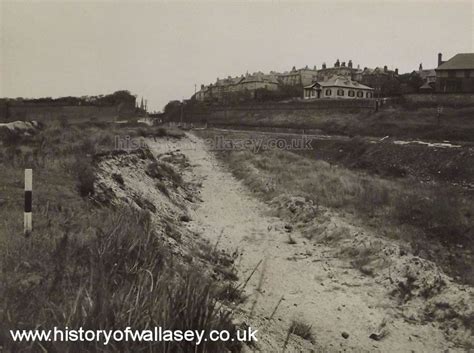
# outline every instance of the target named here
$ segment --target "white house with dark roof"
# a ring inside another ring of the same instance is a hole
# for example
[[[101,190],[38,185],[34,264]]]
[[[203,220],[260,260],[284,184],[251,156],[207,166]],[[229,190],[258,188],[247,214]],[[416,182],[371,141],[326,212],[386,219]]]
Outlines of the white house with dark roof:
[[[348,77],[344,76],[334,76],[327,80],[319,82],[315,82],[310,85],[304,87],[304,99],[321,99],[325,98],[332,99],[368,99],[373,98],[373,88],[364,85],[352,80]]]

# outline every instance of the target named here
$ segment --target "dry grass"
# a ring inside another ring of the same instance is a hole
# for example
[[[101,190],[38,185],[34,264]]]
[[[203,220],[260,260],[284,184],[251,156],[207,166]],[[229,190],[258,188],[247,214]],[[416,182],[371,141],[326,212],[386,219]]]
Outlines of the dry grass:
[[[472,214],[474,203],[473,198],[445,185],[426,185],[407,180],[390,180],[333,165],[321,160],[310,159],[289,151],[271,150],[255,153],[249,150],[221,152],[218,156],[228,164],[232,172],[266,200],[271,201],[282,195],[300,196],[313,201],[314,205],[319,205],[356,215],[366,225],[370,225],[382,233],[401,238],[411,245],[416,255],[424,256],[439,263],[449,273],[468,283],[474,278],[468,264],[473,260],[467,249],[472,249],[474,240]],[[272,180],[273,189],[266,187],[268,180]],[[246,135],[242,133],[237,138],[252,137],[251,133]],[[211,131],[199,133],[209,135],[215,133]],[[235,136],[228,133],[227,139]],[[419,255],[415,249],[420,249]]]
[[[161,161],[157,161],[149,164],[147,168],[147,173],[150,177],[155,178],[161,180],[165,178],[171,180],[175,184],[180,186],[183,182],[182,177],[172,166],[165,162]]]
[[[211,115],[206,118],[211,125],[231,127],[247,127],[267,129],[277,128],[292,129],[312,129],[321,131],[326,134],[353,136],[359,135],[383,137],[387,135],[399,138],[405,138],[462,141],[473,141],[474,124],[471,118],[474,107],[444,108],[441,125],[437,121],[437,106],[432,107],[407,109],[397,105],[392,108],[385,108],[377,113],[366,111],[345,111],[323,110],[319,111],[311,110],[269,110],[264,113],[248,111],[244,109],[232,110],[227,111],[225,121],[220,117]]]
[[[127,342],[105,345],[101,343],[81,342],[70,343],[50,342],[21,344],[12,342],[6,334],[9,329],[59,328],[110,329],[122,329],[129,326],[133,329],[148,329],[158,325],[171,330],[183,329],[205,330],[218,329],[236,330],[228,313],[217,301],[218,284],[204,271],[194,271],[188,266],[177,261],[161,235],[154,231],[148,213],[135,211],[127,208],[97,208],[90,201],[92,183],[86,170],[93,167],[93,154],[113,149],[113,135],[118,132],[95,127],[87,128],[52,126],[32,137],[21,141],[20,145],[8,146],[18,152],[2,147],[0,175],[2,192],[0,199],[0,339],[5,351],[28,352],[135,352],[145,350],[149,352],[209,352],[238,351],[238,346],[232,343],[210,342],[197,347],[191,343],[177,342],[142,344]],[[34,167],[34,231],[28,239],[22,236],[23,209],[23,171],[25,167]],[[29,162],[24,158],[27,152],[36,157]]]
[[[314,343],[314,337],[312,331],[312,326],[306,323],[299,320],[293,320],[289,328],[289,332],[311,342],[312,343]]]

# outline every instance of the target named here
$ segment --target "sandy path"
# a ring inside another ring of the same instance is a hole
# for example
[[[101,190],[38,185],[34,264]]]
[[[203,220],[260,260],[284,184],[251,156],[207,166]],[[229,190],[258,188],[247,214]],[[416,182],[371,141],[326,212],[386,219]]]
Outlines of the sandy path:
[[[316,343],[314,351],[335,352],[432,352],[455,351],[439,329],[431,325],[410,324],[398,316],[394,302],[386,298],[386,288],[371,277],[363,276],[340,259],[328,256],[329,249],[322,245],[310,243],[295,231],[291,234],[298,244],[288,245],[288,235],[281,220],[271,216],[267,205],[253,197],[245,187],[228,172],[205,147],[204,143],[195,136],[167,145],[166,149],[178,150],[186,155],[193,167],[187,178],[202,183],[201,196],[203,202],[191,211],[192,221],[189,226],[203,234],[213,244],[219,241],[219,247],[232,253],[238,248],[241,255],[237,261],[240,280],[245,281],[258,263],[262,261],[255,274],[246,286],[246,291],[249,297],[244,305],[247,312],[251,311],[262,332],[278,331],[276,327],[288,328],[292,319],[302,320],[312,325]],[[379,342],[368,338],[384,319],[388,320],[389,335]],[[268,319],[282,296],[284,298],[272,320]],[[342,337],[343,332],[350,334],[347,338]],[[261,347],[264,352],[270,348]]]

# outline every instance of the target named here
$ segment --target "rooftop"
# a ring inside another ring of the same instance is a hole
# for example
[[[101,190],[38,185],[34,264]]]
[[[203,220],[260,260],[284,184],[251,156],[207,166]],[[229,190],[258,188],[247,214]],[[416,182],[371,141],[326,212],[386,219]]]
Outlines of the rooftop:
[[[422,79],[426,79],[428,77],[435,77],[436,75],[435,69],[426,69],[422,70],[416,70],[412,71],[412,74],[416,74],[420,76]]]
[[[308,86],[304,87],[305,88],[312,88],[316,85],[318,85],[322,87],[340,87],[347,88],[360,89],[373,90],[373,88],[367,86],[359,83],[350,79],[346,77],[340,76],[333,76],[326,81],[324,81],[316,82]]]
[[[474,69],[474,53],[459,53],[461,54],[457,54],[453,57],[447,61],[438,66],[436,70],[451,70],[470,69]]]

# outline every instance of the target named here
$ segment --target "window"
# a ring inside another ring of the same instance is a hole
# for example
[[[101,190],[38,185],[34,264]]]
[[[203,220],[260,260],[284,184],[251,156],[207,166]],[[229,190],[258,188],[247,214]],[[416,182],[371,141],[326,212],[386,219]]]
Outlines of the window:
[[[464,77],[466,78],[470,78],[471,76],[471,71],[469,70],[465,70],[464,73]]]
[[[448,71],[448,77],[451,78],[455,78],[456,76],[456,72],[452,70],[450,71]]]
[[[342,89],[338,89],[337,91],[337,95],[340,96],[344,96],[344,90]]]
[[[326,89],[325,94],[327,96],[331,96],[332,92],[331,89]]]
[[[372,98],[372,93],[370,92],[366,92],[366,98]]]
[[[348,92],[348,96],[351,97],[355,97],[355,92],[353,90],[349,90]]]
[[[364,95],[362,91],[358,91],[357,93],[357,97],[363,98]]]

